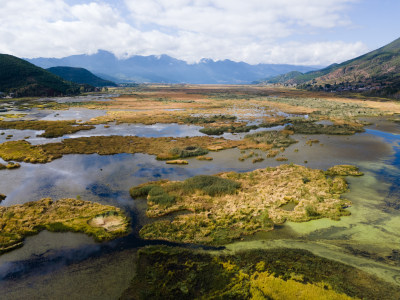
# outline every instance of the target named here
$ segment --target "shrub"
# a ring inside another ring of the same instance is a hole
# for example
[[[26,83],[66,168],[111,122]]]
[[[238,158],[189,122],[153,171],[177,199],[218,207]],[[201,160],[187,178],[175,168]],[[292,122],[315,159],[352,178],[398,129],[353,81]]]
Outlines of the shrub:
[[[204,148],[192,146],[189,146],[183,149],[177,148],[173,148],[170,152],[173,156],[181,158],[191,157],[204,155],[207,154],[208,154],[208,150],[204,149]]]
[[[288,134],[278,131],[260,131],[262,132],[258,132],[251,134],[246,135],[245,138],[249,139],[256,143],[263,143],[275,145],[273,146],[277,148],[283,147],[287,147],[296,142],[295,140],[291,138]]]
[[[148,194],[148,200],[160,205],[169,206],[175,203],[175,197],[169,194],[160,186],[155,185],[151,188]]]
[[[175,197],[174,196],[169,194],[164,188],[159,185],[155,184],[148,184],[150,185],[141,186],[130,189],[130,193],[133,198],[148,197],[148,200],[156,204],[165,206],[169,206],[175,203],[176,201]]]
[[[240,186],[240,184],[232,180],[222,178],[214,176],[204,175],[199,175],[185,180],[182,187],[187,192],[192,192],[197,189],[202,191],[206,194],[212,196],[227,194],[231,194],[235,193]]]
[[[47,230],[54,232],[66,232],[71,230],[71,228],[67,226],[60,222],[57,222],[49,224],[46,226]]]
[[[229,130],[229,127],[208,127],[198,130],[202,133],[209,135],[221,135]]]
[[[318,217],[320,215],[315,209],[313,206],[308,206],[305,208],[307,216],[312,218],[313,217]]]
[[[149,185],[135,187],[130,190],[130,194],[132,198],[134,198],[147,197],[147,196],[152,188],[158,186],[154,184],[151,184]]]

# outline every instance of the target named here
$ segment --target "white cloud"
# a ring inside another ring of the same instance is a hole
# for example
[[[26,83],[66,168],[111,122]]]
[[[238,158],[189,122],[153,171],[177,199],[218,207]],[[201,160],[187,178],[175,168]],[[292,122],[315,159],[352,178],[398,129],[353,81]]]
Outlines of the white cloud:
[[[22,57],[61,57],[74,54],[93,53],[100,49],[108,50],[120,57],[135,55],[167,54],[173,57],[193,62],[197,61],[204,57],[215,59],[228,59],[253,63],[261,63],[328,64],[348,59],[367,51],[366,46],[360,42],[346,43],[340,41],[301,43],[303,42],[287,42],[294,36],[307,36],[309,41],[315,32],[330,30],[351,24],[345,13],[348,5],[358,0],[163,0],[124,0],[127,13],[114,3],[106,1],[83,1],[79,4],[71,5],[64,0],[22,0],[16,1],[0,0],[0,52],[13,54]]]

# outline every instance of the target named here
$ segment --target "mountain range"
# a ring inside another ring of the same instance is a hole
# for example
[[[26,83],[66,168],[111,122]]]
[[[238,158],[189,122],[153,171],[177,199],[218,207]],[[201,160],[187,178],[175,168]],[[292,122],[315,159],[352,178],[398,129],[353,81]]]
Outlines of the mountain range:
[[[40,58],[28,59],[26,60],[40,67],[45,68],[64,66],[85,68],[100,77],[119,83],[135,82],[142,83],[146,82],[153,83],[181,83],[214,84],[248,84],[261,78],[265,78],[293,71],[305,72],[316,70],[316,67],[279,64],[262,64],[252,65],[242,62],[236,62],[229,60],[224,60],[216,61],[209,59],[202,59],[199,63],[190,64],[185,61],[176,59],[166,55],[157,56],[153,55],[149,56],[141,56],[137,55],[126,59],[119,59],[113,54],[107,51],[99,50],[96,54],[88,55],[75,55],[62,58]]]
[[[334,64],[320,70],[304,73],[296,72],[292,72],[267,79],[262,82],[272,84],[296,85],[297,87],[312,90],[324,90],[330,92],[357,92],[369,95],[389,97],[400,99],[400,38],[385,46],[353,59],[339,64]]]

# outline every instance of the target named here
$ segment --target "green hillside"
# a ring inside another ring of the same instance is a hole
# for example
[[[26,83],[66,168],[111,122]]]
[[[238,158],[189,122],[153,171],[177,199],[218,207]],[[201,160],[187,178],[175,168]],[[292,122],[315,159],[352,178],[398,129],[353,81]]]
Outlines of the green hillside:
[[[337,69],[341,65],[337,64],[333,64],[329,66],[320,70],[312,71],[306,73],[296,72],[291,72],[274,77],[264,81],[265,83],[276,84],[297,85],[305,83],[314,79],[318,77],[323,76]]]
[[[11,55],[0,54],[0,92],[7,94],[12,93],[17,97],[32,96],[59,96],[64,95],[79,94],[80,86],[71,82],[68,82],[57,76],[24,60]]]
[[[400,99],[400,38],[381,48],[340,64],[335,64],[323,69],[293,76],[286,74],[277,83],[299,85],[297,87],[313,90],[321,90],[339,92],[357,92],[370,95],[392,97]],[[271,79],[264,82],[275,83]]]
[[[298,71],[294,71],[290,72],[276,76],[266,79],[260,82],[265,82],[273,84],[283,84],[289,81],[289,80],[297,78],[303,75],[305,75],[304,74]]]
[[[82,84],[87,84],[98,87],[111,86],[118,86],[114,82],[102,79],[103,78],[98,77],[86,69],[82,68],[68,67],[53,67],[46,69],[50,72],[56,75],[61,77],[66,80],[71,81],[75,83]]]

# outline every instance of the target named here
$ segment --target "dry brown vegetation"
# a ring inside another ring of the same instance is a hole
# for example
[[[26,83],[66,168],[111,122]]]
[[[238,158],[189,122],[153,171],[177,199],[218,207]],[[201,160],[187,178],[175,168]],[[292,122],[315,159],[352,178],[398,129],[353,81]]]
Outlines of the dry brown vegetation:
[[[72,139],[66,139],[61,142],[38,145],[32,145],[26,141],[11,141],[0,144],[0,157],[5,160],[23,161],[33,163],[45,163],[61,157],[66,154],[91,154],[96,153],[102,155],[108,155],[120,153],[145,153],[157,156],[157,159],[164,160],[170,160],[187,157],[183,155],[193,148],[198,148],[215,151],[237,147],[241,149],[257,149],[268,150],[274,147],[274,144],[255,141],[249,138],[241,140],[228,140],[221,138],[212,138],[207,136],[182,138],[163,137],[157,138],[150,138],[131,136],[95,136],[91,137],[84,137]],[[206,154],[203,150],[189,156],[200,156]],[[281,137],[286,139],[285,135]]]

